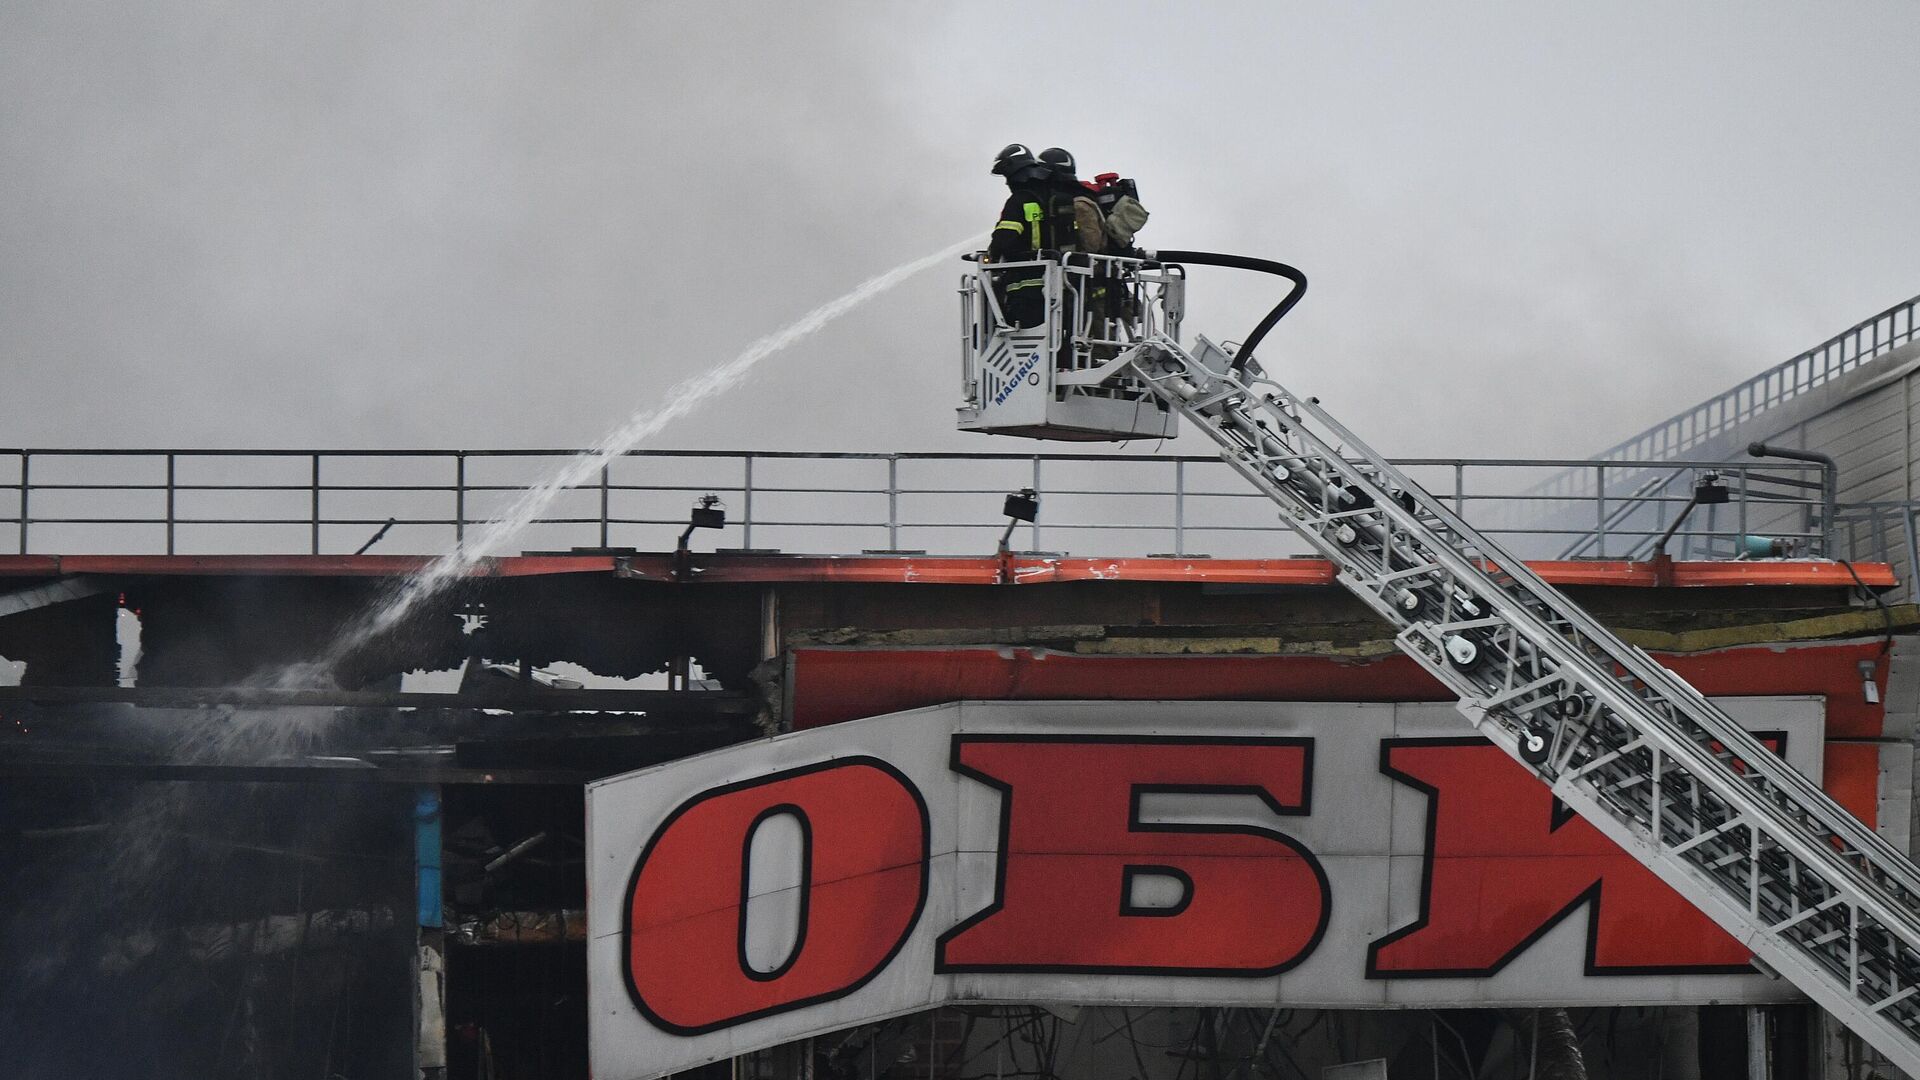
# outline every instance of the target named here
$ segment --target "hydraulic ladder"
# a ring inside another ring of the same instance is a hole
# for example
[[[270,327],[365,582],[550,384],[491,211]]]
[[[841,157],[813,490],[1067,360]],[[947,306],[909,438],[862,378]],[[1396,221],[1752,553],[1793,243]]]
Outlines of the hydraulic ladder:
[[[1280,507],[1282,518],[1337,568],[1339,580],[1395,628],[1397,645],[1458,695],[1460,709],[1480,732],[1538,774],[1560,798],[1750,948],[1764,971],[1784,977],[1909,1074],[1920,1078],[1920,868],[1763,746],[1694,688],[1619,638],[1373,451],[1311,400],[1299,398],[1202,336],[1190,351],[1157,330],[1114,359],[1098,376],[1134,377],[1219,444],[1223,459]]]

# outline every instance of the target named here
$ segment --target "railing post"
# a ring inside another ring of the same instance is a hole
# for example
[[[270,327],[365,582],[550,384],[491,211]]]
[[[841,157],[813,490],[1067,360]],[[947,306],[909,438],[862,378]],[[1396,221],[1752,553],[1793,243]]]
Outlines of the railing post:
[[[898,551],[900,547],[898,539],[898,454],[889,454],[887,460],[887,497],[888,507],[887,530],[887,546],[889,550]]]
[[[321,493],[321,455],[316,452],[311,455],[311,482],[310,486],[311,496],[311,554],[318,555],[320,551]]]
[[[610,468],[610,461],[603,464],[600,471],[600,502],[599,547],[606,550],[609,546],[609,536]]]
[[[1456,462],[1453,467],[1454,479],[1454,491],[1453,496],[1455,514],[1464,518],[1464,480],[1465,462]]]
[[[170,556],[175,554],[176,480],[176,454],[168,452],[165,459],[165,553]]]
[[[466,523],[466,454],[462,451],[456,451],[455,515],[456,551],[464,546],[464,527]]]
[[[1822,483],[1822,525],[1820,533],[1821,548],[1819,554],[1823,556],[1832,546],[1837,508],[1838,480],[1837,465],[1829,457],[1822,465],[1821,475]]]
[[[1597,519],[1596,540],[1596,557],[1605,558],[1606,554],[1607,525],[1605,487],[1605,464],[1596,464],[1596,486],[1595,490]]]
[[[753,521],[753,469],[754,457],[751,453],[744,455],[743,482],[743,513],[742,518],[743,532],[742,547],[748,549],[753,547],[752,533]]]
[[[1733,546],[1732,557],[1738,558],[1745,549],[1746,539],[1751,530],[1749,515],[1749,487],[1750,471],[1743,467],[1740,471],[1739,495],[1736,534]],[[1709,550],[1710,558],[1712,549],[1710,545]]]
[[[1183,559],[1186,555],[1184,543],[1184,498],[1185,494],[1184,473],[1184,460],[1176,458],[1175,463],[1174,518],[1174,555]]]
[[[1032,485],[1037,497],[1042,491],[1042,459],[1040,455],[1033,455]],[[1037,551],[1041,549],[1039,515],[1035,514],[1035,520],[1031,523],[1030,538],[1030,545],[1033,550]]]
[[[30,454],[22,450],[20,457],[19,502],[18,543],[19,553],[23,555],[28,554],[30,511],[29,503],[30,483]]]
[[[1912,603],[1920,593],[1914,586],[1914,575],[1920,568],[1920,538],[1916,537],[1915,515],[1917,510],[1910,502],[1905,508],[1902,515],[1905,528],[1906,554],[1908,561],[1905,573],[1900,578],[1907,602]]]

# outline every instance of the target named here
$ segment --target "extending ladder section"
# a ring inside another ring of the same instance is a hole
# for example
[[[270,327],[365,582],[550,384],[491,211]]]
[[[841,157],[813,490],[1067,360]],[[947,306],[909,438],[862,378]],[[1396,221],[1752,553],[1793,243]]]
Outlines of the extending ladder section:
[[[1396,644],[1458,695],[1460,709],[1483,734],[1538,773],[1554,793],[1754,951],[1764,967],[1786,978],[1911,1075],[1920,1076],[1920,868],[1773,754],[1687,683],[1620,639],[1374,452],[1309,399],[1300,399],[1202,337],[1191,352],[1156,332],[1118,358],[1166,402],[1219,444],[1224,460],[1281,507],[1282,517],[1338,568],[1340,581],[1397,629]]]

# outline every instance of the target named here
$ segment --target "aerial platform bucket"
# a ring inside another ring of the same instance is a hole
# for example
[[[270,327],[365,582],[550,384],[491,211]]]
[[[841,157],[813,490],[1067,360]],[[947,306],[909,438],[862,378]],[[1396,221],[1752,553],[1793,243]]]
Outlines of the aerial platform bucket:
[[[1184,299],[1184,274],[1180,267],[1120,257],[1071,254],[1061,259],[979,264],[962,278],[964,404],[958,411],[959,430],[1067,441],[1116,441],[1170,438],[1178,432],[1178,418],[1134,376],[1117,374],[1119,357],[1156,330],[1177,338]],[[1018,325],[1020,302],[1009,318],[1009,285],[1025,293],[1028,325]],[[1038,305],[1029,298],[1036,289],[1043,295]]]

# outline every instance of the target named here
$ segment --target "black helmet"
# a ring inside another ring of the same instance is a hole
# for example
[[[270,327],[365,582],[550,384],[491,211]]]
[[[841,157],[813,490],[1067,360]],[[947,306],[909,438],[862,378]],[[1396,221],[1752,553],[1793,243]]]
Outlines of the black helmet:
[[[1035,165],[1036,161],[1030,149],[1023,144],[1014,143],[1006,146],[995,157],[992,170],[994,174],[1010,177]]]
[[[1039,161],[1047,166],[1057,178],[1067,180],[1076,179],[1076,165],[1073,155],[1063,148],[1053,147],[1042,151],[1038,157]]]

